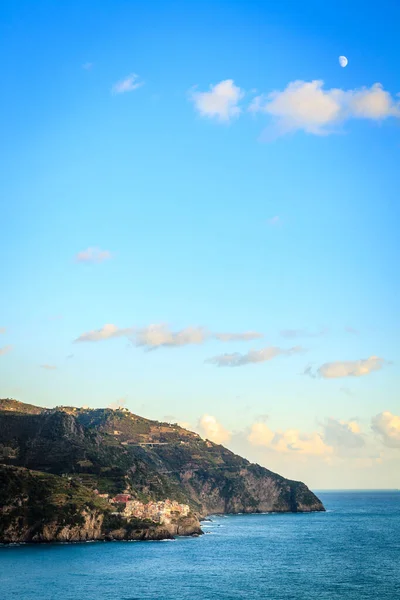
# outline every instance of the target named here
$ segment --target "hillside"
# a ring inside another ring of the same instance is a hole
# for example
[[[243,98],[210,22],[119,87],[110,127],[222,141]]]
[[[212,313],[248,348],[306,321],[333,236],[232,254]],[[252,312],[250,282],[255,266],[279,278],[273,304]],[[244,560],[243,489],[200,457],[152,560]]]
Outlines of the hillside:
[[[54,409],[44,409],[6,399],[0,401],[0,463],[65,477],[88,490],[111,495],[124,492],[140,502],[154,502],[168,499],[187,504],[199,516],[214,513],[263,512],[275,511],[286,512],[304,512],[325,510],[320,501],[303,483],[288,480],[258,465],[252,464],[228,450],[176,425],[148,420],[133,414],[125,409],[86,409],[70,407],[58,407]]]

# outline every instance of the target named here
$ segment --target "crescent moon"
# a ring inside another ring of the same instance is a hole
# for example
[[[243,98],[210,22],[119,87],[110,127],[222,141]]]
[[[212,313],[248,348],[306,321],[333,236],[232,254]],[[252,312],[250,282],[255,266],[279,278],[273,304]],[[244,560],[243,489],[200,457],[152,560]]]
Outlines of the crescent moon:
[[[342,68],[345,68],[347,66],[348,62],[348,60],[346,56],[339,56],[339,63]]]

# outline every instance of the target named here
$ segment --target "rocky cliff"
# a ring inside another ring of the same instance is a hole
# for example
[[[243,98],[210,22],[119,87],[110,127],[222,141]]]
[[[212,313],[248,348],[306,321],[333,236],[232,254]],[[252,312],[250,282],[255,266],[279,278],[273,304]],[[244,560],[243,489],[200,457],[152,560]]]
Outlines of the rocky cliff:
[[[98,506],[99,498],[95,507],[88,511],[83,504],[79,518],[85,522],[75,531],[73,521],[62,528],[57,516],[49,524],[50,528],[26,535],[57,539],[79,539],[89,531],[93,539],[106,539],[108,534],[124,540],[126,535],[149,536],[199,533],[198,517],[213,513],[263,512],[307,512],[324,510],[322,503],[303,483],[289,480],[258,465],[252,464],[227,449],[178,426],[145,419],[126,410],[98,409],[94,410],[69,407],[45,409],[7,399],[0,401],[0,464],[19,467],[54,476],[78,487],[95,497],[94,490],[112,495],[124,492],[141,502],[155,502],[167,499],[190,505],[192,516],[169,527],[146,523],[135,530],[120,523],[112,525],[109,520],[109,511]]]

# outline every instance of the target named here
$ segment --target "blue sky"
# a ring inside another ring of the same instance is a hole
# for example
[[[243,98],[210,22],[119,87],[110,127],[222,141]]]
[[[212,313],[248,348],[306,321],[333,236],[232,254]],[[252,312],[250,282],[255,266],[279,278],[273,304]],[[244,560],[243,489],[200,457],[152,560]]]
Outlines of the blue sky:
[[[0,9],[0,42],[3,91],[1,98],[0,187],[2,202],[1,272],[4,289],[0,302],[0,394],[47,406],[58,404],[105,406],[118,401],[146,417],[177,420],[265,465],[318,487],[368,487],[372,477],[378,487],[396,487],[400,440],[398,266],[400,111],[398,103],[400,42],[396,29],[400,16],[399,4],[386,1],[371,9],[363,3],[321,2],[128,2],[104,0],[96,2],[2,2]],[[97,341],[73,341],[92,331],[98,331]],[[236,334],[236,339],[218,341],[219,333]],[[348,67],[339,67],[339,54],[349,57]],[[114,335],[104,335],[106,323],[115,325]],[[260,336],[240,340],[250,331]]]

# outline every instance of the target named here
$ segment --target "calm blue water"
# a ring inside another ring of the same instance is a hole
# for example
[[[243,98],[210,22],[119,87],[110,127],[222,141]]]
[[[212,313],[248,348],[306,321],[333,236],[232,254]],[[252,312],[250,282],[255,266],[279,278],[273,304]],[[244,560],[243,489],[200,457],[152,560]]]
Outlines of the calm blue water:
[[[0,599],[5,600],[186,600],[196,598],[203,600],[257,599],[264,600],[393,600],[400,597],[400,492],[326,492],[319,494],[329,512],[321,514],[243,515],[214,518],[212,523],[204,523],[209,534],[196,539],[182,538],[173,542],[121,543],[95,543],[9,547],[0,547]]]

